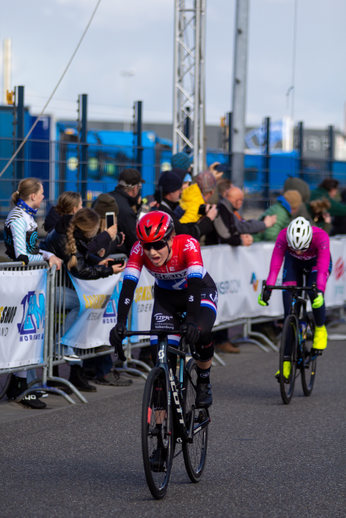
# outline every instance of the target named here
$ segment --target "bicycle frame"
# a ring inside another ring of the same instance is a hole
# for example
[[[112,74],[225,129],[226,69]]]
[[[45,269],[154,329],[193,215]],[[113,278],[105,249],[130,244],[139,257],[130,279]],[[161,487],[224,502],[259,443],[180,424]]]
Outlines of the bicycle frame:
[[[301,352],[301,346],[303,339],[302,335],[300,331],[300,326],[301,320],[307,320],[307,292],[313,292],[315,297],[317,297],[317,288],[315,283],[310,287],[306,285],[307,271],[303,270],[303,286],[299,287],[290,285],[284,286],[268,286],[264,280],[261,287],[264,289],[271,290],[275,290],[288,291],[292,293],[292,299],[290,311],[289,315],[294,315],[297,320],[298,340],[299,352]],[[296,306],[298,303],[301,304],[300,310],[301,318],[299,314],[296,310]],[[299,365],[299,359],[298,362]]]
[[[148,336],[158,336],[158,358],[156,366],[164,370],[166,377],[167,384],[170,388],[168,400],[168,407],[172,407],[173,420],[176,415],[176,434],[177,432],[176,442],[181,443],[184,441],[193,443],[193,435],[209,424],[210,420],[208,411],[206,411],[207,418],[195,430],[193,420],[191,420],[189,431],[186,427],[182,405],[184,400],[185,380],[186,370],[185,372],[186,346],[185,340],[182,336],[178,349],[168,345],[168,334],[179,335],[179,331],[169,330],[159,331],[150,331],[141,332],[128,331],[127,336],[141,335]],[[176,379],[173,370],[168,361],[168,353],[172,353],[179,357],[179,387],[177,387]],[[170,419],[170,412],[168,412],[167,418]]]

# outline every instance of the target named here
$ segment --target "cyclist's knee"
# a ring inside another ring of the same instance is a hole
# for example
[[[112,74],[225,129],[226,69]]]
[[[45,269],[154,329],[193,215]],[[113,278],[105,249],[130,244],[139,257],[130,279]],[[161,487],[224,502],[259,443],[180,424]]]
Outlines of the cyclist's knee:
[[[196,344],[196,349],[200,357],[200,361],[202,362],[206,362],[210,361],[213,357],[214,353],[214,345],[212,341],[210,339],[210,342],[206,345],[202,345]]]

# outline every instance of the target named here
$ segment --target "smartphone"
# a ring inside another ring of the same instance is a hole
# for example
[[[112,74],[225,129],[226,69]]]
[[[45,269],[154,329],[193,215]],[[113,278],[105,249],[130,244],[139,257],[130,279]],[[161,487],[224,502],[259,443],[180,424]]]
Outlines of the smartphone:
[[[107,229],[114,225],[115,223],[115,213],[113,212],[107,212],[106,214],[105,212],[106,223],[106,227]]]
[[[230,169],[229,165],[225,164],[219,164],[215,167],[216,171],[225,173],[229,171]]]
[[[111,259],[108,264],[108,266],[111,266],[116,264],[122,266],[125,264],[125,259],[123,258],[119,259]]]

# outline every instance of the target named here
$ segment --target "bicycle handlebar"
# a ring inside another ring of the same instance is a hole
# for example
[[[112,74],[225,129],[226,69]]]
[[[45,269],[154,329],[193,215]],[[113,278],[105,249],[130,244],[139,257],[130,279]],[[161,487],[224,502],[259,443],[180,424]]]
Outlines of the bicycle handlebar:
[[[180,331],[178,330],[148,330],[146,331],[127,331],[126,335],[127,337],[143,335],[144,336],[157,336],[162,334],[163,335],[176,334],[180,335]]]
[[[185,340],[184,334],[182,337],[180,331],[181,330],[150,330],[148,331],[127,331],[126,336],[126,337],[137,336],[153,336],[166,335],[172,334],[181,336],[181,341],[183,349],[183,351],[186,345]],[[200,360],[200,355],[197,353],[195,345],[188,344],[190,348],[191,354],[196,360]]]
[[[313,284],[311,287],[307,286],[302,286],[302,287],[290,285],[284,286],[285,285],[280,285],[276,286],[266,285],[265,279],[262,283],[262,290],[266,289],[269,290],[277,290],[298,291],[308,291],[313,292],[317,297],[317,292],[318,292],[316,284]]]

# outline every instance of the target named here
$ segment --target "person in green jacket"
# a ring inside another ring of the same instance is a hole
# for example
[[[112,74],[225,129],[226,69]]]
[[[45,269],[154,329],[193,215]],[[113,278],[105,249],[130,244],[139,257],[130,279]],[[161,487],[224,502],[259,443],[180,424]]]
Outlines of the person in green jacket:
[[[277,215],[277,222],[271,227],[266,229],[263,233],[254,235],[253,238],[254,242],[265,241],[275,241],[280,231],[285,228],[290,224],[292,214],[297,212],[302,203],[302,198],[300,194],[297,190],[287,190],[283,195],[278,197],[276,203],[270,207],[261,215],[259,219],[262,220],[269,215]]]
[[[320,200],[325,199],[329,201],[330,205],[328,212],[332,217],[337,216],[346,216],[346,205],[334,199],[338,191],[339,181],[335,179],[331,178],[325,178],[322,182],[316,189],[311,192],[310,202],[318,199]]]

